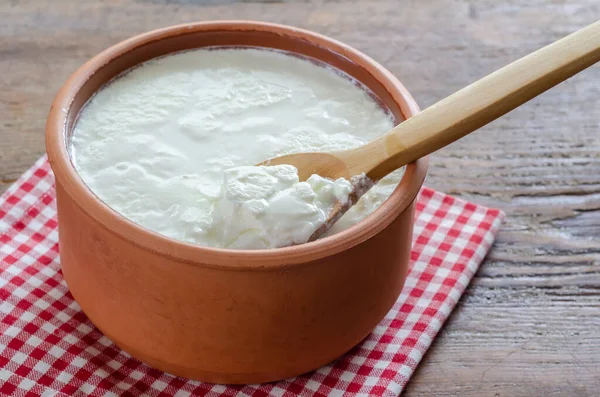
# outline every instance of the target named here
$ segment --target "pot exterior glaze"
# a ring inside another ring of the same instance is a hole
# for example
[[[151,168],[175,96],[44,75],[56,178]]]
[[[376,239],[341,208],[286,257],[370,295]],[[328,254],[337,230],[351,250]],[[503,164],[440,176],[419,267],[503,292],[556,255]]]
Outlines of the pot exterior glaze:
[[[75,119],[82,106],[101,86],[120,73],[146,60],[177,51],[209,46],[253,46],[279,49],[324,62],[351,75],[371,89],[379,101],[400,121],[418,112],[418,107],[406,89],[385,69],[363,54],[339,42],[311,32],[279,25],[242,21],[216,21],[176,26],[147,33],[117,44],[87,62],[66,82],[53,103],[46,127],[47,152],[56,177],[60,254],[64,277],[73,296],[93,323],[121,348],[147,364],[179,376],[215,383],[261,383],[298,375],[325,365],[349,350],[367,336],[394,304],[403,286],[409,264],[415,199],[426,173],[427,158],[410,164],[400,185],[382,206],[360,223],[336,235],[298,246],[267,250],[245,251],[208,248],[174,240],[145,229],[124,218],[100,201],[85,185],[72,166],[67,148]]]

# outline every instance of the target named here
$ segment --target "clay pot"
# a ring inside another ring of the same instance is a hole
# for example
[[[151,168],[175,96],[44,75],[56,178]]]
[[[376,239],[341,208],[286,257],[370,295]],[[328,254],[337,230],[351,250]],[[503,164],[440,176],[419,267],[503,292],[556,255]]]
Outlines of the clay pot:
[[[365,55],[341,43],[318,34],[290,27],[257,22],[219,21],[182,25],[154,31],[121,42],[91,59],[72,75],[59,92],[51,108],[46,127],[47,151],[56,179],[61,265],[70,291],[92,322],[119,347],[149,365],[179,376],[216,383],[257,383],[277,380],[301,374],[327,364],[349,350],[367,336],[391,308],[403,286],[409,261],[415,198],[426,174],[427,160],[423,159],[409,165],[400,185],[382,206],[362,222],[336,235],[303,245],[278,249],[249,251],[208,248],[174,240],[145,229],[127,220],[99,200],[83,183],[71,163],[67,147],[78,111],[101,86],[120,73],[147,60],[173,52],[207,46],[250,46],[274,48],[318,59],[353,76],[370,88],[385,107],[389,108],[399,121],[418,112],[418,106],[402,84],[384,68]]]

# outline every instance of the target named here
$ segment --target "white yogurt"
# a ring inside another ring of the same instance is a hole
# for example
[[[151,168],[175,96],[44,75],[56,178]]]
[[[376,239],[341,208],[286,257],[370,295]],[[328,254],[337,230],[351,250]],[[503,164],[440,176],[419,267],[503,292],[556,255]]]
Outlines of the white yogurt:
[[[290,166],[256,167],[251,165],[279,155],[310,151],[336,151],[360,146],[394,127],[391,117],[356,83],[332,70],[302,59],[273,51],[250,49],[219,49],[190,51],[152,60],[116,79],[95,95],[82,111],[75,127],[71,148],[73,162],[82,179],[99,198],[122,215],[149,229],[174,238],[207,246],[252,249],[278,247],[306,242],[312,233],[325,221],[328,211],[336,200],[345,200],[351,188],[347,180],[330,181],[315,175],[305,182],[299,182],[295,168]],[[387,198],[400,180],[401,171],[387,177],[372,189],[333,226],[328,235],[344,229],[366,217]]]

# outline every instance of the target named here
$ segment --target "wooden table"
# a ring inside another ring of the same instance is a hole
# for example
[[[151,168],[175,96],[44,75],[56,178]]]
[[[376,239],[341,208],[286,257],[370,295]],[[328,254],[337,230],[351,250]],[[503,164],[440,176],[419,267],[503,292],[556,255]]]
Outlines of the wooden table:
[[[600,392],[600,66],[593,67],[467,138],[433,155],[427,185],[483,204],[503,209],[509,215],[495,246],[406,389],[406,396],[598,396]],[[256,19],[295,25],[320,32],[343,41],[371,55],[399,77],[423,108],[490,72],[599,18],[599,0],[547,1],[488,0],[480,1],[439,0],[321,1],[116,0],[94,1],[49,0],[29,1],[3,0],[0,6],[0,192],[4,190],[44,152],[43,124],[52,99],[65,78],[87,59],[107,47],[134,34],[172,24],[209,19]]]

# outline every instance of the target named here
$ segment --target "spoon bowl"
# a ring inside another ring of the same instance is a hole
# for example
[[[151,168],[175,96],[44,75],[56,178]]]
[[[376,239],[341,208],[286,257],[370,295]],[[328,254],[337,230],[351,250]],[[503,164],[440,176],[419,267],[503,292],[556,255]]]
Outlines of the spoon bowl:
[[[306,181],[311,175],[316,174],[326,178],[333,179],[342,178],[349,179],[353,176],[347,164],[342,157],[337,156],[336,153],[314,152],[306,153],[292,154],[269,159],[256,165],[261,166],[291,165],[297,168],[300,181]]]

